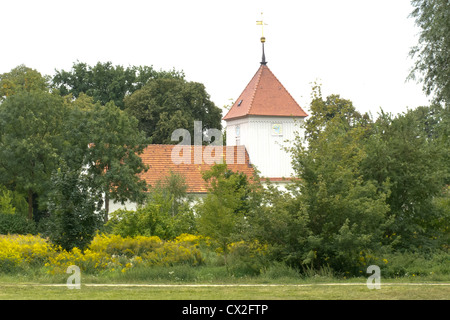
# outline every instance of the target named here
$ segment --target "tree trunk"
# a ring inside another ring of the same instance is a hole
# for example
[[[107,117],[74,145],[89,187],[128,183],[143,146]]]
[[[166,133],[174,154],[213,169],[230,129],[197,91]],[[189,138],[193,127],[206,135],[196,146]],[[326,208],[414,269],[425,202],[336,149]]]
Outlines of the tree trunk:
[[[33,218],[33,193],[31,189],[29,190],[28,191],[28,220],[30,220],[30,222]]]

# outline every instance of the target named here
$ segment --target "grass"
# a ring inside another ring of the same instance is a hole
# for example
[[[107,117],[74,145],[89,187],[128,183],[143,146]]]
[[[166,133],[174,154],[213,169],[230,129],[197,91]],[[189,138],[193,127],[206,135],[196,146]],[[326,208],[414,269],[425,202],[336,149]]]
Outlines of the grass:
[[[0,299],[17,300],[144,300],[448,300],[450,296],[450,283],[444,284],[411,284],[398,282],[382,284],[381,290],[368,289],[365,283],[342,283],[327,284],[316,283],[292,285],[287,284],[273,285],[244,285],[240,284],[207,286],[171,285],[152,286],[126,285],[96,285],[82,284],[81,289],[70,290],[64,285],[52,286],[28,283],[0,284]]]
[[[68,290],[66,283],[69,275],[50,275],[42,273],[0,274],[0,299],[5,300],[448,300],[450,296],[450,277],[441,275],[415,276],[381,279],[381,289],[368,289],[366,284],[367,278],[363,277],[346,279],[334,277],[326,271],[319,273],[302,276],[296,271],[287,267],[278,266],[267,269],[260,276],[248,276],[238,277],[230,276],[224,266],[207,266],[201,267],[177,266],[172,267],[138,268],[130,270],[126,273],[117,272],[100,275],[81,274],[81,289]]]

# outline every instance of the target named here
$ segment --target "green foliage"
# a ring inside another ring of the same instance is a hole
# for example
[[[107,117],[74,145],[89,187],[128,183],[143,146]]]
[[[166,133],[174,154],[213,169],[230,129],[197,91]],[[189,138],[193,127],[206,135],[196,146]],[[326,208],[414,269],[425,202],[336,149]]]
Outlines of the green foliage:
[[[139,155],[142,153],[146,145],[146,140],[142,133],[137,129],[137,120],[129,116],[111,102],[103,106],[97,103],[87,115],[86,129],[87,129],[86,151],[84,155],[84,162],[87,166],[86,170],[90,180],[90,187],[97,191],[105,192],[106,196],[105,199],[106,213],[108,213],[109,198],[123,203],[127,200],[142,202],[143,198],[143,192],[147,190],[145,181],[140,178],[139,174],[147,169]]]
[[[117,210],[111,214],[111,218],[107,226],[113,233],[118,234],[124,237],[129,236],[157,236],[163,239],[172,239],[183,233],[195,233],[196,229],[194,215],[190,205],[191,199],[186,194],[186,185],[183,177],[177,174],[172,174],[155,185],[150,191],[145,204],[138,207],[135,211],[125,210]]]
[[[161,191],[164,197],[171,199],[171,207],[170,212],[172,216],[176,216],[178,214],[183,211],[183,206],[188,205],[192,201],[192,197],[187,194],[188,186],[186,183],[186,179],[183,175],[176,173],[172,172],[166,176],[154,186],[153,190],[157,191],[157,190]]]
[[[368,123],[370,119],[368,114],[361,115],[355,108],[350,100],[342,99],[338,94],[331,95],[323,99],[320,84],[315,83],[312,89],[312,100],[310,106],[311,114],[305,121],[304,125],[306,138],[312,140],[317,139],[320,132],[324,130],[328,123],[337,117],[350,126],[363,123]]]
[[[0,186],[0,214],[15,214],[16,210],[16,209],[13,205],[13,201],[12,192],[9,190]]]
[[[390,229],[390,234],[396,233],[402,239],[396,244],[404,248],[417,248],[433,246],[434,241],[428,241],[437,236],[435,227],[442,218],[440,212],[435,207],[433,199],[441,193],[445,182],[448,178],[448,164],[444,161],[448,156],[449,148],[443,143],[441,134],[444,128],[440,126],[441,120],[433,123],[431,116],[433,108],[420,108],[395,117],[382,112],[374,125],[370,136],[366,141],[367,156],[361,166],[363,172],[366,179],[373,179],[379,183],[390,180],[390,194],[386,201],[390,208],[389,216],[396,220]]]
[[[409,77],[416,80],[417,75],[420,75],[419,81],[423,83],[423,88],[427,95],[434,95],[435,101],[450,104],[450,66],[449,62],[450,56],[450,6],[447,0],[411,0],[414,10],[410,16],[415,19],[416,24],[421,30],[419,37],[419,43],[410,50],[410,57],[417,59]]]
[[[139,128],[145,132],[147,136],[153,144],[172,144],[171,135],[175,129],[182,128],[189,130],[191,137],[194,137],[193,126],[194,121],[202,121],[203,131],[209,128],[221,129],[221,109],[214,105],[205,89],[203,84],[195,82],[189,82],[181,78],[157,78],[155,79],[150,79],[145,86],[125,98],[125,106],[128,113],[139,120]]]
[[[365,180],[360,169],[363,161],[367,156],[364,146],[365,127],[358,125],[351,127],[345,118],[335,117],[328,120],[323,130],[313,139],[308,139],[309,145],[307,149],[299,141],[293,151],[293,161],[300,181],[298,185],[300,192],[299,199],[307,209],[309,235],[304,243],[302,264],[310,264],[317,267],[329,265],[336,271],[350,271],[354,273],[358,272],[358,252],[379,248],[384,233],[391,222],[386,217],[389,210],[386,200],[389,194],[389,188],[388,179],[377,184],[370,180]]]
[[[64,149],[64,138],[66,131],[63,122],[66,117],[68,110],[65,106],[62,98],[44,91],[21,91],[6,98],[0,106],[0,151],[1,183],[15,186],[15,190],[28,195],[29,202],[28,217],[32,219],[32,198],[35,193],[41,193],[48,189],[52,172],[57,168],[60,156]]]
[[[438,280],[444,276],[450,275],[450,253],[438,250],[431,253],[409,252],[404,252],[388,253],[384,255],[384,262],[379,264],[383,276],[389,278],[406,278],[413,279],[420,276],[421,277]]]
[[[52,178],[53,187],[49,197],[49,217],[40,223],[46,226],[44,234],[50,238],[53,243],[60,246],[66,250],[70,250],[75,247],[83,249],[90,243],[94,236],[96,231],[101,227],[104,217],[98,207],[99,199],[101,195],[96,193],[91,189],[87,179],[80,171],[71,169],[66,166],[64,166],[56,172]]]
[[[137,120],[129,116],[110,102],[105,106],[93,103],[92,99],[84,95],[74,102],[70,97],[64,98],[45,91],[21,91],[7,97],[0,107],[0,183],[14,186],[16,191],[26,194],[28,198],[28,216],[31,220],[33,213],[33,206],[37,197],[44,199],[52,187],[50,179],[62,161],[75,170],[86,167],[90,182],[90,186],[95,192],[102,191],[106,193],[107,198],[122,202],[128,199],[139,201],[146,187],[144,182],[138,176],[145,168],[139,155],[145,146],[145,137],[137,130]],[[40,207],[46,207],[45,201],[39,201]]]
[[[111,101],[117,106],[122,109],[124,108],[124,98],[128,95],[141,88],[151,79],[160,78],[175,78],[184,79],[184,74],[175,70],[169,71],[156,71],[150,66],[132,66],[125,68],[119,65],[113,66],[112,62],[107,62],[103,63],[99,62],[94,66],[90,66],[82,62],[75,62],[70,71],[58,70],[52,80],[52,84],[63,96],[71,94],[75,97],[79,97],[83,93],[89,96],[93,97],[94,101],[104,105]]]
[[[242,240],[244,236],[243,233],[248,227],[246,220],[249,210],[251,195],[251,190],[246,175],[242,173],[233,172],[227,168],[227,164],[216,164],[209,170],[204,172],[203,177],[209,185],[209,193],[196,204],[195,210],[198,215],[198,229],[201,234],[210,238],[223,253],[226,262],[227,256],[229,249],[229,245],[233,242]]]
[[[300,201],[298,190],[294,185],[289,192],[279,190],[278,188],[269,184],[266,188],[258,190],[258,195],[261,200],[253,203],[247,220],[250,226],[246,231],[247,237],[269,245],[267,254],[275,261],[282,261],[290,265],[297,267],[302,258],[306,241],[308,237],[311,233],[308,227],[309,218],[304,203]]]
[[[35,234],[37,229],[34,221],[28,220],[25,215],[13,214],[4,213],[0,213],[0,234]]]
[[[34,91],[46,91],[48,88],[48,77],[43,77],[38,71],[25,66],[26,65],[20,65],[8,72],[9,73],[0,74],[0,101],[7,97],[15,94],[21,91],[25,91],[29,92]]]

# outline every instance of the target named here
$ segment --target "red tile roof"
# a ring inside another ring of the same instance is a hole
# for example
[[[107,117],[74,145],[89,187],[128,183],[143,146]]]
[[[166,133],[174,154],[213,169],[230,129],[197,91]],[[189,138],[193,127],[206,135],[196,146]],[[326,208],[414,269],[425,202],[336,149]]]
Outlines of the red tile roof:
[[[172,172],[181,174],[185,177],[188,188],[187,193],[206,193],[208,187],[202,176],[202,172],[210,169],[213,164],[205,155],[209,154],[217,160],[222,157],[215,158],[215,153],[206,147],[202,146],[161,145],[148,145],[142,154],[140,155],[144,163],[149,166],[148,171],[140,175],[149,185],[153,186],[160,180],[167,176]],[[229,169],[235,172],[243,172],[250,178],[254,175],[254,168],[250,165],[248,154],[244,146],[224,146],[217,148],[222,148],[223,162],[226,163]],[[188,156],[186,159],[188,163],[184,163],[176,164],[178,158],[184,155],[184,151],[190,152],[190,162]],[[196,151],[202,151],[202,162],[196,156]],[[173,148],[185,148],[183,151]],[[175,162],[172,156],[173,152],[175,156]],[[214,149],[219,152],[220,149]]]
[[[261,65],[258,70],[245,89],[228,112],[223,119],[226,120],[243,117],[248,115],[281,116],[306,117],[307,115],[266,65]]]

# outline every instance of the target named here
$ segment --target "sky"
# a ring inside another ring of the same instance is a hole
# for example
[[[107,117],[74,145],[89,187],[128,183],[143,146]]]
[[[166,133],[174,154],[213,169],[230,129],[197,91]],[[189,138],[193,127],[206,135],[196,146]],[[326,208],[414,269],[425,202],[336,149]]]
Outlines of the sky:
[[[203,83],[213,102],[220,107],[233,104],[259,67],[261,59],[261,27],[256,24],[263,12],[266,59],[268,66],[299,104],[308,112],[311,99],[311,89],[314,82],[322,84],[322,95],[339,94],[342,98],[351,100],[359,112],[371,112],[375,118],[380,109],[395,114],[430,103],[422,91],[422,85],[406,79],[414,62],[408,54],[412,46],[417,45],[419,30],[408,16],[413,9],[409,0],[270,0],[163,0],[129,0],[125,1],[107,0],[16,0],[12,1],[0,0],[0,28],[2,35],[0,55],[0,75],[23,63],[45,75],[53,75],[55,70],[70,70],[74,62],[78,61],[93,65],[99,62],[111,61],[114,65],[131,66],[148,65],[156,69],[185,71],[187,80]]]

